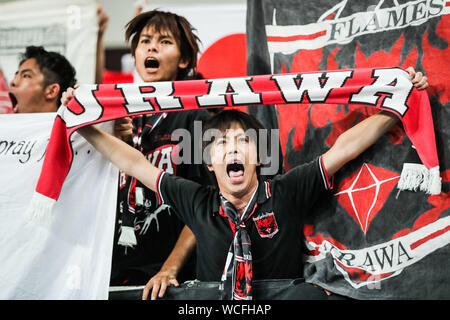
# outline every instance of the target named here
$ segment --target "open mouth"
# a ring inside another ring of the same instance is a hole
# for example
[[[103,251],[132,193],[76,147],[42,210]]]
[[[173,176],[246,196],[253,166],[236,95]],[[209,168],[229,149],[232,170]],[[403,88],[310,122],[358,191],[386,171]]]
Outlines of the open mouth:
[[[237,179],[244,176],[244,166],[242,163],[235,161],[235,162],[227,164],[226,169],[228,176],[232,179]]]
[[[10,92],[9,93],[9,97],[11,101],[13,109],[15,108],[18,102],[17,101],[16,97]]]
[[[145,61],[145,68],[157,68],[159,67],[159,63],[156,59],[152,58],[147,58]]]

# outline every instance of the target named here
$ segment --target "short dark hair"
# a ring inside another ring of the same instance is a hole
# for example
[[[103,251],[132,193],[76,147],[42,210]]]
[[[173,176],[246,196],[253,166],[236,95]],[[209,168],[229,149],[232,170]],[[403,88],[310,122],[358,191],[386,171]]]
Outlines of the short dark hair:
[[[181,57],[184,61],[188,62],[188,66],[184,69],[180,69],[178,73],[177,80],[186,80],[190,74],[195,74],[197,65],[197,56],[199,52],[199,48],[198,44],[200,40],[194,32],[195,30],[186,18],[173,13],[156,10],[152,10],[138,15],[126,24],[125,38],[127,42],[131,40],[131,52],[133,56],[138,45],[139,38],[142,31],[145,27],[150,26],[154,27],[156,32],[166,31],[170,31],[176,40],[181,52]]]
[[[203,130],[202,135],[204,138],[206,132],[211,129],[216,129],[223,133],[227,130],[231,128],[232,124],[239,124],[244,131],[251,130],[253,129],[256,133],[255,140],[258,152],[258,160],[259,158],[259,130],[265,129],[263,125],[253,116],[244,112],[234,109],[229,110],[225,110],[221,111],[210,118],[203,124]],[[215,141],[215,136],[210,136],[211,140],[205,139],[202,140],[202,149],[204,155],[206,147]],[[210,159],[204,159],[206,163]]]
[[[58,83],[60,87],[59,95],[57,101],[59,102],[62,96],[62,93],[68,89],[66,88],[72,87],[76,84],[76,80],[75,76],[76,72],[74,68],[64,56],[56,52],[47,51],[41,46],[27,46],[25,53],[21,54],[21,59],[19,66],[23,64],[26,60],[34,58],[40,69],[44,77],[44,82],[43,84],[44,88],[53,83]]]

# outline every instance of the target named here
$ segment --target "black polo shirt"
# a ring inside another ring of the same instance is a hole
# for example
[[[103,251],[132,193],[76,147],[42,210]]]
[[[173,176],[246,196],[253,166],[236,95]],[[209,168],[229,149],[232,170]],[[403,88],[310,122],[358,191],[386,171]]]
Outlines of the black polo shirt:
[[[258,178],[257,199],[257,208],[245,225],[252,241],[253,274],[255,280],[266,279],[285,279],[302,277],[303,269],[302,255],[303,225],[303,219],[320,195],[331,187],[322,165],[322,158],[320,157],[312,162],[294,168],[285,174],[277,176],[273,179],[266,181]],[[233,240],[234,235],[228,219],[223,213],[220,207],[219,190],[214,187],[201,185],[191,181],[162,172],[158,178],[157,187],[159,201],[174,207],[182,220],[187,224],[196,236],[197,244],[197,278],[202,281],[219,281],[223,272],[229,247]]]

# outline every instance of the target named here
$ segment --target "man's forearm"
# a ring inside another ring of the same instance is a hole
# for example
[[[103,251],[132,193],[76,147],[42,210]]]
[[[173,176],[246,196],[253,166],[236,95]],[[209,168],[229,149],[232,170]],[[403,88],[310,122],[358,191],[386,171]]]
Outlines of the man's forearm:
[[[332,148],[324,154],[323,158],[325,169],[328,175],[332,175],[348,162],[357,157],[368,148],[372,145],[394,125],[399,119],[392,112],[382,111],[377,114],[373,115],[362,121],[339,136]]]
[[[196,239],[194,235],[190,229],[186,225],[180,234],[180,235],[174,248],[169,256],[166,260],[161,269],[161,271],[165,271],[169,272],[175,276],[177,276],[179,272],[191,255],[195,248],[196,244]]]
[[[161,170],[155,167],[144,157],[142,153],[127,144],[119,139],[101,130],[92,126],[81,127],[78,132],[90,143],[106,158],[121,170],[127,174],[136,178],[149,188],[154,191],[156,190],[156,180]]]

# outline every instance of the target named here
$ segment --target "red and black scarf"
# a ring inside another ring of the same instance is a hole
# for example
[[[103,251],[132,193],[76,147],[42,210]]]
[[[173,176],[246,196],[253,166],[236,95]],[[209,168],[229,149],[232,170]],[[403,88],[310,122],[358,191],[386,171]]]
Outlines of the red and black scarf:
[[[122,222],[119,229],[120,235],[118,242],[119,245],[127,247],[132,247],[137,245],[137,239],[135,233],[135,226],[136,210],[144,205],[143,202],[143,196],[145,187],[143,184],[133,177],[127,177],[127,184],[129,187],[126,191],[126,205],[121,208],[119,212],[119,218]],[[143,151],[142,143],[142,137],[149,135],[154,128],[162,122],[167,115],[167,113],[161,113],[157,114],[137,117],[133,120],[134,124],[134,130],[132,138],[134,147],[141,152]]]
[[[67,107],[62,105],[57,113],[36,190],[27,211],[29,218],[39,218],[48,219],[55,203],[59,196],[73,159],[73,152],[70,142],[70,135],[80,127],[133,115],[207,108],[296,103],[352,104],[365,105],[392,112],[402,121],[405,132],[412,142],[423,165],[418,169],[416,165],[404,167],[398,186],[402,190],[415,190],[419,187],[427,193],[438,195],[441,191],[441,182],[433,122],[428,96],[425,91],[419,91],[413,87],[407,72],[399,68],[367,68],[292,74],[262,75],[223,79],[207,79],[184,81],[129,84],[82,85],[75,90],[75,98],[70,101]]]
[[[256,200],[257,198],[257,187],[240,218],[234,205],[221,195],[220,196],[221,207],[220,208],[220,214],[227,217],[234,234],[233,241],[230,246],[221,280],[222,282],[220,287],[221,291],[221,298],[224,300],[252,300],[252,291],[253,269],[251,249],[251,240],[245,224],[253,214],[257,206]]]

